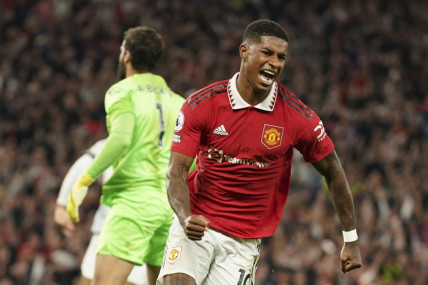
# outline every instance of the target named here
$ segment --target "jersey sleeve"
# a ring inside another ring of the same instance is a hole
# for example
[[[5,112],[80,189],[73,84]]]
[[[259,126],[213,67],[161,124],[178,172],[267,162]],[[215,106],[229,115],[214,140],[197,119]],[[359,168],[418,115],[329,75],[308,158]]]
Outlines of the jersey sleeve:
[[[92,163],[87,170],[88,175],[93,178],[98,178],[101,173],[102,173],[110,166],[121,156],[123,152],[131,143],[135,120],[134,116],[128,113],[122,113],[113,120],[112,124],[111,131],[104,145],[100,151],[97,155]]]
[[[205,117],[203,116],[208,112],[201,111],[201,108],[190,109],[185,102],[184,103],[177,117],[174,135],[171,150],[177,152],[193,157],[195,157],[197,153],[200,144],[201,132],[204,128]]]
[[[314,162],[319,161],[331,153],[334,149],[334,145],[332,141],[326,132],[322,122],[316,113],[314,113],[311,119],[302,118],[302,120],[297,131],[298,135],[297,142],[295,146],[298,151],[302,154],[306,162]]]

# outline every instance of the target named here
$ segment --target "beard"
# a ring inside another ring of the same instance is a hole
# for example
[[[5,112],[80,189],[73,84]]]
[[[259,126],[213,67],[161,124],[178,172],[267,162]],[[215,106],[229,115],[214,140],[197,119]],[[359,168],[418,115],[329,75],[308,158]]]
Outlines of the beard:
[[[119,61],[118,68],[118,74],[119,80],[122,80],[126,78],[126,70],[125,65],[123,61]]]

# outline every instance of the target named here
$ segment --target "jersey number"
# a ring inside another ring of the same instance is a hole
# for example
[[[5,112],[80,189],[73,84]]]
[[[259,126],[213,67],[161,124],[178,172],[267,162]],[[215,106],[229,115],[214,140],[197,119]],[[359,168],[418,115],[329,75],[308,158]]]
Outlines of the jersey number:
[[[243,269],[239,269],[240,275],[239,281],[238,281],[237,285],[253,285],[253,283],[251,279],[251,274],[244,274],[247,272]]]
[[[163,146],[163,138],[165,131],[165,123],[163,113],[162,104],[158,102],[156,103],[156,107],[159,111],[160,121],[160,132],[158,142],[158,146]]]

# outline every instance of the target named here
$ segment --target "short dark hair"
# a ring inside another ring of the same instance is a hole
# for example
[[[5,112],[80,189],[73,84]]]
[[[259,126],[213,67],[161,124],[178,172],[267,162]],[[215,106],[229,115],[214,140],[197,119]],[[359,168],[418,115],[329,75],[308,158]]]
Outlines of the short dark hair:
[[[139,26],[127,30],[124,35],[125,45],[125,49],[129,51],[131,55],[131,63],[134,69],[138,71],[146,71],[144,70],[152,71],[163,52],[164,48],[163,40],[160,34],[156,32],[153,28],[146,26]]]
[[[244,42],[247,40],[254,40],[260,42],[262,36],[273,36],[284,40],[288,43],[288,35],[286,31],[276,22],[269,20],[265,19],[261,19],[253,22],[248,25],[243,33],[242,42]]]

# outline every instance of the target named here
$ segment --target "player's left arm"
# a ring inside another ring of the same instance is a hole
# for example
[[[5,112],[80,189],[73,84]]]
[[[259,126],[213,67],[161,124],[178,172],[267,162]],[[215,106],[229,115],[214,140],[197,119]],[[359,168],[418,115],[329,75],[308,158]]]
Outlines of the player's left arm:
[[[133,131],[135,123],[135,119],[133,113],[121,113],[112,122],[111,131],[102,149],[88,168],[80,177],[73,187],[71,194],[69,195],[66,208],[70,218],[75,222],[79,222],[79,208],[87,194],[88,188],[100,175],[103,172],[117,160],[128,147],[131,143]]]
[[[340,220],[341,225],[344,232],[345,240],[341,253],[342,271],[345,273],[362,266],[362,262],[356,232],[356,222],[354,206],[352,195],[346,179],[346,177],[340,161],[335,151],[334,151],[319,161],[311,163],[319,173],[325,177],[332,203]]]

